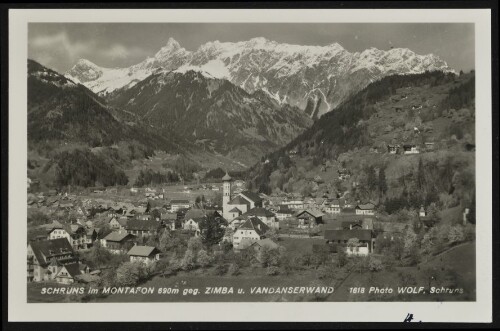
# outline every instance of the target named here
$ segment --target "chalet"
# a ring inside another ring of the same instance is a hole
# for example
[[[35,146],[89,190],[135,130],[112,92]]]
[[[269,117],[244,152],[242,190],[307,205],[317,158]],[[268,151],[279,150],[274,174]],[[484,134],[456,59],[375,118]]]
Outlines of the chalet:
[[[343,199],[335,199],[331,201],[330,205],[326,207],[325,211],[329,214],[339,214],[345,206],[345,200]]]
[[[176,212],[181,209],[186,208],[184,209],[189,209],[191,206],[190,202],[187,200],[173,200],[170,202],[171,208],[171,212]]]
[[[129,250],[127,254],[130,258],[130,262],[139,261],[146,263],[144,264],[149,264],[160,259],[160,252],[157,248],[150,246],[145,246],[135,245]]]
[[[197,217],[186,219],[183,225],[183,229],[185,230],[189,230],[194,232],[195,237],[198,237],[201,233],[199,223],[205,219],[204,215],[203,217]]]
[[[77,262],[73,263],[72,263],[61,266],[61,267],[58,273],[56,274],[55,279],[56,282],[62,284],[73,284],[76,280],[78,276],[82,275],[81,269],[80,268],[80,264]]]
[[[236,229],[233,235],[233,247],[238,250],[240,243],[243,239],[255,242],[265,238],[265,234],[270,228],[257,217],[252,217],[248,219]]]
[[[414,144],[405,144],[401,147],[403,148],[403,153],[406,154],[418,154],[419,152],[418,146]]]
[[[282,203],[283,205],[288,207],[288,208],[297,210],[300,209],[304,209],[305,205],[303,200],[298,200],[298,199],[296,200],[289,200],[285,201]]]
[[[317,224],[324,223],[322,219],[324,215],[322,212],[316,209],[310,208],[312,209],[307,209],[300,212],[296,215],[296,216],[299,221],[299,228],[307,228],[316,226]]]
[[[78,260],[72,247],[66,238],[58,238],[58,239],[34,241],[28,244],[27,253],[27,278],[28,282],[36,282],[53,280],[60,269],[63,265],[76,262]]]
[[[127,218],[122,218],[112,217],[109,221],[108,223],[110,228],[113,230],[125,230],[127,226],[128,220]]]
[[[391,154],[398,154],[401,147],[400,145],[396,144],[395,145],[389,144],[388,146],[387,144],[388,153]]]
[[[165,212],[167,213],[161,213],[160,216],[160,221],[162,225],[170,229],[171,230],[175,230],[176,228],[177,213],[171,213]]]
[[[85,249],[87,248],[86,241],[87,240],[86,235],[86,231],[82,225],[78,224],[73,224],[69,225],[65,224],[66,225],[57,226],[48,231],[48,239],[50,240],[54,239],[63,238],[67,239],[70,244],[74,250]]]
[[[246,219],[252,217],[257,217],[269,227],[272,228],[279,229],[279,223],[274,213],[264,208],[260,207],[256,207],[251,209],[245,213],[240,216],[241,217]]]
[[[325,230],[324,234],[324,238],[327,240],[327,244],[334,244],[341,247],[345,247],[346,253],[351,255],[367,255],[373,252],[373,248],[374,244],[373,234],[372,230],[362,229],[355,230]]]
[[[375,213],[375,205],[372,203],[367,203],[365,204],[360,204],[356,205],[355,210],[356,215],[374,215]]]
[[[285,220],[285,219],[293,217],[294,213],[294,211],[289,208],[285,205],[280,205],[278,209],[275,214],[277,219],[280,220]]]
[[[144,220],[137,219],[131,220],[127,223],[127,232],[134,235],[138,237],[145,237],[157,234],[161,226],[160,223],[153,220]]]
[[[115,231],[108,234],[103,240],[103,247],[107,248],[111,252],[116,254],[123,253],[127,252],[135,243],[137,239],[137,237],[124,231]]]

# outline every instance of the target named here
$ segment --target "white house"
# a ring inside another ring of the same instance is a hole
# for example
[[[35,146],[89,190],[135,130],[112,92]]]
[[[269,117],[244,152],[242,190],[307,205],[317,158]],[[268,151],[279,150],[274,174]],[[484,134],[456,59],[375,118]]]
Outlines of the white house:
[[[258,194],[248,191],[244,191],[233,197],[232,194],[232,178],[227,174],[222,178],[223,184],[223,217],[228,221],[230,221],[251,209],[258,207],[262,207],[262,198]]]
[[[172,200],[171,203],[171,212],[176,212],[180,209],[187,209],[191,207],[191,205],[189,201],[187,200]]]
[[[254,242],[258,241],[265,238],[265,234],[270,228],[257,217],[250,217],[242,224],[236,229],[233,235],[233,246],[236,250],[240,244],[242,240]]]
[[[356,215],[374,215],[375,213],[375,205],[372,203],[368,203],[366,204],[359,204],[355,207],[355,211]]]
[[[160,259],[160,252],[156,247],[148,246],[143,246],[138,245],[134,246],[129,250],[127,254],[128,254],[130,258],[130,262],[141,261],[145,263],[145,264],[149,264]]]
[[[85,229],[82,225],[78,224],[73,224],[69,225],[56,226],[49,231],[48,235],[48,239],[50,240],[62,238],[66,238],[74,250],[85,249],[87,248],[86,240],[87,238]]]

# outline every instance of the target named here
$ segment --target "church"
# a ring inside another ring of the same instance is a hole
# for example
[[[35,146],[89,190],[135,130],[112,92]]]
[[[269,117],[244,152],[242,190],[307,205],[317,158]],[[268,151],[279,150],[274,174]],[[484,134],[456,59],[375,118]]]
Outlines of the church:
[[[258,207],[262,207],[262,199],[258,194],[248,191],[244,191],[234,196],[232,194],[232,178],[227,174],[222,178],[223,184],[223,217],[229,222],[245,213],[254,208]]]

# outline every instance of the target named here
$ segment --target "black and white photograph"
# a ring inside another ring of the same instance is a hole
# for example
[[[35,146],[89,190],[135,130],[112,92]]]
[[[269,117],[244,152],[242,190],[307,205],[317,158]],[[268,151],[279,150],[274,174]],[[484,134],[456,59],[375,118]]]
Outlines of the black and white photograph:
[[[25,274],[16,275],[27,294],[20,299],[30,307],[90,307],[98,304],[223,303],[275,303],[320,305],[355,303],[477,303],[481,264],[492,264],[481,259],[478,239],[491,240],[491,214],[479,202],[490,198],[478,189],[478,175],[491,183],[491,163],[479,163],[476,151],[490,144],[487,128],[477,126],[476,118],[491,116],[491,108],[478,108],[477,25],[469,21],[320,21],[249,22],[227,21],[137,21],[124,19],[92,22],[50,19],[27,21],[25,32],[23,66],[16,68],[24,78],[26,150],[21,150],[25,180],[16,184],[25,196],[10,213],[24,209],[14,221],[24,225],[16,240],[22,254],[13,264],[26,265]],[[410,313],[394,317],[398,321],[417,322]]]

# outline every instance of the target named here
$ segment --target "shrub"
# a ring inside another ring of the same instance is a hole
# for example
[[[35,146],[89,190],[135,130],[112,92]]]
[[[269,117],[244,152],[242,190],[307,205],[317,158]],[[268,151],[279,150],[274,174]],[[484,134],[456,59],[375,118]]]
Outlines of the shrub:
[[[279,274],[280,271],[278,267],[273,266],[269,266],[266,270],[266,274],[270,276],[274,276]]]
[[[235,276],[239,274],[240,274],[240,268],[237,263],[232,263],[229,268],[228,273],[231,275]]]
[[[215,275],[221,276],[226,274],[228,270],[228,269],[227,265],[223,264],[220,264],[216,266],[214,270]]]
[[[383,269],[383,265],[381,260],[377,258],[374,257],[370,257],[368,264],[368,269],[373,272],[375,272],[379,271]]]

